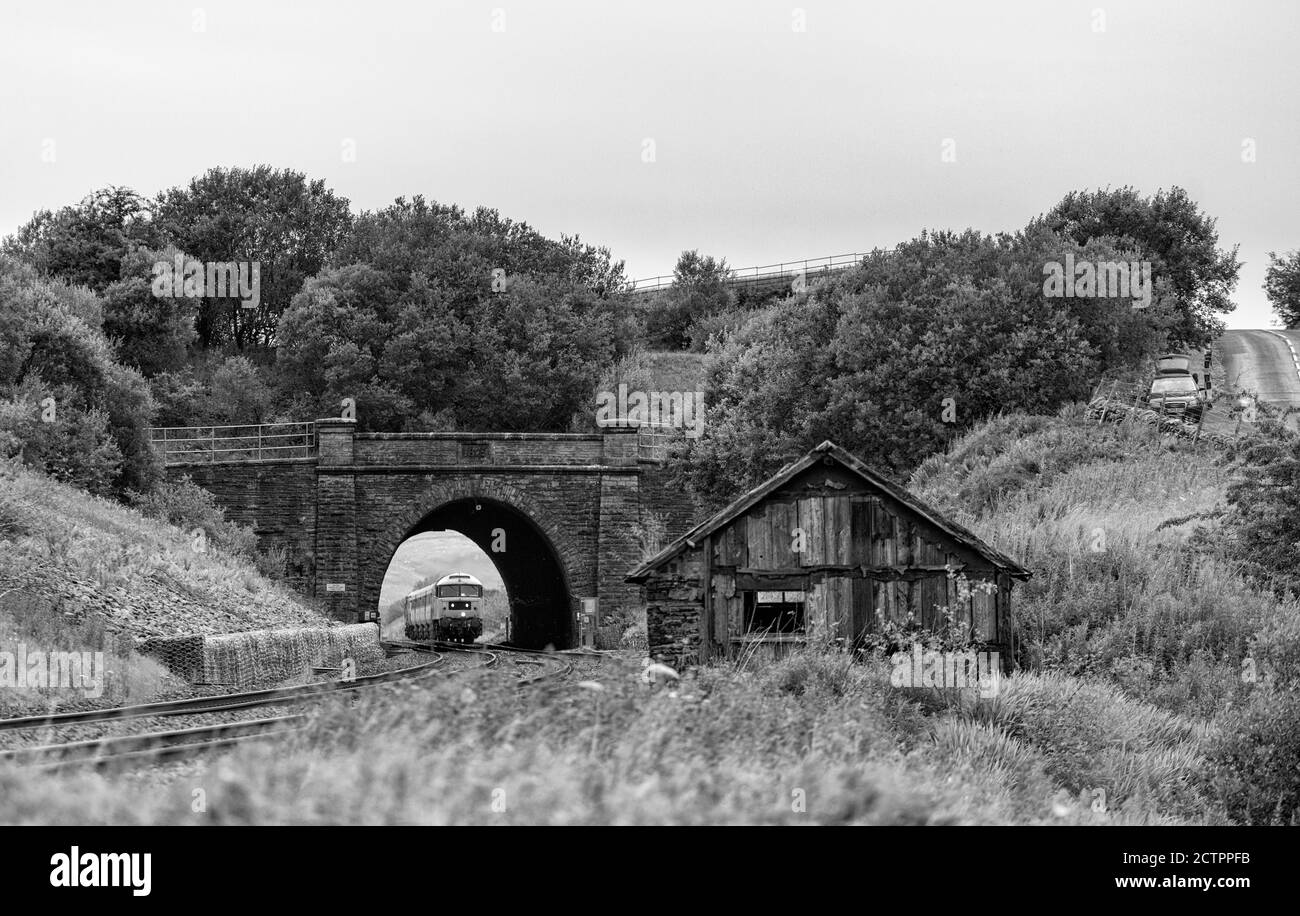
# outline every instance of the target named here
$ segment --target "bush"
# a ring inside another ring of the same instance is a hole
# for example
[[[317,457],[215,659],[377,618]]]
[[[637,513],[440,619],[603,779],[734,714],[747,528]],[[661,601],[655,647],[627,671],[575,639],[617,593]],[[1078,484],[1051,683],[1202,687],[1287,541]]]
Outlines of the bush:
[[[233,555],[254,558],[256,551],[256,536],[253,531],[228,520],[210,493],[198,486],[187,476],[174,483],[163,483],[146,493],[128,492],[128,499],[146,516],[169,523],[191,533],[202,531],[202,539],[198,542],[200,551],[209,543]]]
[[[1209,754],[1214,770],[1212,785],[1230,817],[1242,824],[1297,824],[1300,820],[1300,724],[1300,693],[1263,688],[1253,693],[1246,705],[1223,718],[1221,732]]]
[[[15,439],[27,461],[55,475],[99,492],[147,488],[158,475],[157,463],[149,444],[147,431],[155,407],[147,386],[140,374],[119,364],[99,325],[97,312],[87,300],[87,291],[36,278],[30,269],[0,255],[0,397],[11,401],[0,443],[13,453]],[[41,423],[44,401],[53,397],[57,415],[54,423]]]
[[[26,395],[0,402],[0,448],[5,458],[17,457],[25,464],[58,480],[71,483],[97,495],[107,495],[112,492],[123,465],[123,456],[111,434],[108,415],[100,410],[85,411],[66,405],[59,408],[60,398],[55,398],[54,421],[45,423],[41,418],[44,409],[31,392]]]

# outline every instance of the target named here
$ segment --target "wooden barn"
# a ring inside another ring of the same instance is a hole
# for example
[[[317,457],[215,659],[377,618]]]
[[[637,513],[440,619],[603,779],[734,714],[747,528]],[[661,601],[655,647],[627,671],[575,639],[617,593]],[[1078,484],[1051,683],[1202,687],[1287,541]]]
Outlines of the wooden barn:
[[[909,615],[924,628],[942,626],[945,607],[1007,664],[1015,652],[1010,603],[1013,581],[1029,579],[1028,571],[828,440],[663,549],[626,577],[644,587],[650,655],[677,668],[743,652],[777,658],[795,644],[816,643],[852,646],[887,620],[904,623]]]

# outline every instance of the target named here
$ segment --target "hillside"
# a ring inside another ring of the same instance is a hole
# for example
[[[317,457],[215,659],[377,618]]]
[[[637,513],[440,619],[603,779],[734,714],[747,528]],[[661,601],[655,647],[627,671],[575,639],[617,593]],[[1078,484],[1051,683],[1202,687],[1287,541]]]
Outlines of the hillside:
[[[31,650],[105,651],[121,677],[111,678],[108,699],[127,700],[151,696],[162,686],[163,672],[151,660],[135,655],[134,648],[145,637],[191,634],[214,634],[290,626],[322,626],[330,623],[282,586],[264,577],[249,563],[203,545],[188,532],[9,462],[0,462],[0,651],[25,643]],[[9,715],[25,704],[52,702],[57,698],[9,695],[0,687],[0,707]]]
[[[768,667],[721,663],[659,688],[645,683],[637,664],[608,660],[581,685],[520,692],[507,677],[486,674],[471,686],[457,681],[316,711],[306,731],[281,746],[239,748],[217,765],[209,802],[219,822],[518,823],[1084,823],[1088,824],[1286,822],[1294,806],[1294,776],[1272,750],[1289,712],[1257,701],[1270,695],[1238,675],[1247,651],[1263,659],[1295,659],[1297,606],[1254,590],[1214,554],[1214,517],[1232,473],[1223,453],[1208,446],[1163,442],[1139,425],[1097,426],[1074,407],[1054,417],[1009,415],[983,425],[918,470],[911,487],[1026,564],[1035,576],[1014,595],[1028,665],[988,699],[942,690],[893,688],[883,658],[851,665],[844,655],[807,650]],[[193,822],[184,791],[141,786],[105,798],[97,782],[43,781],[17,774],[11,787],[54,822],[84,821],[86,810],[103,822]],[[487,816],[487,800],[500,788],[510,803]]]

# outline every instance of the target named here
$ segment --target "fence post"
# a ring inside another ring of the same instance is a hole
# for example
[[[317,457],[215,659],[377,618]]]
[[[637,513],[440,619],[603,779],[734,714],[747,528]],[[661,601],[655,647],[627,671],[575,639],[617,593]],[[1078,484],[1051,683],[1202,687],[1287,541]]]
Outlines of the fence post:
[[[216,426],[210,428],[210,463],[215,463],[215,432]]]
[[[257,459],[260,463],[262,459],[262,431],[263,427],[259,424],[257,428],[258,432]]]

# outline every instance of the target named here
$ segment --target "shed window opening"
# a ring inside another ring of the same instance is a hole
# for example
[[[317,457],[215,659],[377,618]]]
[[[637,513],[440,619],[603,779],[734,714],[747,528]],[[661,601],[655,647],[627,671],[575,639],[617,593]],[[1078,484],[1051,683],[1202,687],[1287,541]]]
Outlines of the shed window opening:
[[[797,634],[805,632],[805,593],[801,591],[750,591],[745,593],[744,632],[748,634]]]

